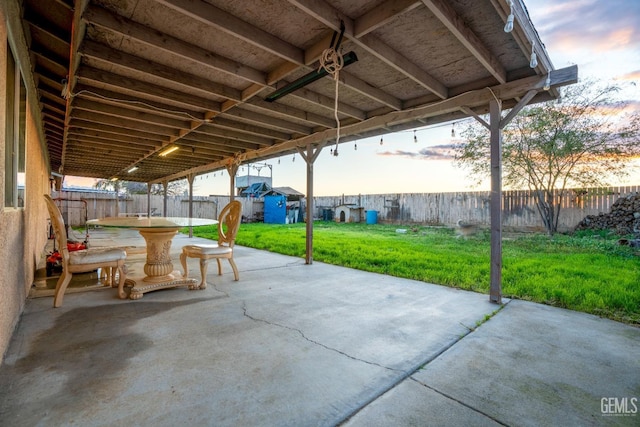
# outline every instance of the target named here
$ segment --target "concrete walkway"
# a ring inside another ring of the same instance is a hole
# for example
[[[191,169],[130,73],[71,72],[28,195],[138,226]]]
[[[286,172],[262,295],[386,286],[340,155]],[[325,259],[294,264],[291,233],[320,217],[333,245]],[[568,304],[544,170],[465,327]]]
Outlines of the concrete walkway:
[[[236,256],[241,281],[235,282],[228,264],[222,277],[210,266],[207,290],[170,289],[148,293],[141,300],[118,300],[114,288],[67,294],[62,308],[53,309],[51,297],[29,299],[0,371],[0,426],[335,426],[441,426],[510,425],[515,426],[640,425],[640,329],[588,315],[521,301],[510,301],[502,307],[490,303],[485,295],[323,264],[305,265],[302,259],[239,247]],[[130,272],[141,268],[145,255],[131,255]],[[181,235],[172,242],[174,255],[189,239]],[[191,275],[198,276],[197,260],[190,260]],[[131,234],[126,245],[142,244]],[[108,244],[110,236],[91,237]]]

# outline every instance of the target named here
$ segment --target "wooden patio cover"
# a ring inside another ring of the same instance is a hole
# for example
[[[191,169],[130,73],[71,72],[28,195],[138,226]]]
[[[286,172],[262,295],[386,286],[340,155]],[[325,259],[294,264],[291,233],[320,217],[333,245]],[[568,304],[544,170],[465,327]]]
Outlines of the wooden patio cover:
[[[336,112],[340,123],[340,142],[459,119],[492,112],[487,128],[491,128],[495,160],[492,191],[500,193],[500,131],[512,116],[502,117],[502,110],[511,108],[512,115],[528,103],[558,98],[557,87],[577,81],[577,67],[555,70],[521,0],[491,0],[75,0],[23,0],[20,11],[35,81],[42,125],[51,171],[59,174],[155,183],[194,177],[205,172],[227,169],[232,179],[239,165],[300,151],[308,164],[307,198],[313,200],[313,162],[323,146],[336,142]],[[325,76],[269,103],[269,95],[319,68],[319,58],[344,27],[340,51],[358,58],[340,71],[337,108],[333,77]],[[513,32],[503,31],[510,12],[515,16]],[[170,145],[179,149],[166,156],[158,155]],[[308,260],[310,264],[312,227],[308,229]],[[538,63],[529,66],[533,49]]]

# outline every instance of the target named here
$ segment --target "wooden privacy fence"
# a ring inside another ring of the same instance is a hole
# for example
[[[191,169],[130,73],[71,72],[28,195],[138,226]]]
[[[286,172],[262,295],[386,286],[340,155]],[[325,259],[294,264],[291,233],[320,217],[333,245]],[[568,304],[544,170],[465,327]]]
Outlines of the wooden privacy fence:
[[[350,204],[364,208],[365,211],[374,210],[378,212],[377,217],[379,222],[400,223],[413,223],[435,225],[453,226],[460,220],[488,227],[490,223],[490,192],[458,192],[454,193],[409,193],[315,197],[316,217],[322,217],[322,211],[341,205]],[[613,204],[619,197],[640,191],[640,186],[626,186],[575,190],[571,189],[565,192],[563,197],[558,197],[561,208],[558,227],[561,232],[573,229],[585,216],[608,212]],[[528,191],[504,191],[502,195],[503,225],[506,229],[531,230],[544,230],[544,226],[535,204],[535,195]]]
[[[364,195],[351,195],[315,197],[313,209],[315,219],[325,218],[327,210],[334,212],[337,206],[348,204],[362,207],[364,211],[377,211],[377,221],[400,224],[405,223],[452,226],[459,220],[489,227],[490,221],[490,192],[456,192],[452,193],[399,193]],[[120,196],[117,201],[112,193],[64,191],[53,195],[62,199],[59,204],[67,223],[73,226],[85,225],[85,206],[86,201],[86,219],[90,219],[128,214],[145,214],[150,210],[152,215],[189,217],[188,196],[167,196],[167,210],[165,214],[163,195],[150,196],[150,209],[147,208],[148,195]],[[560,200],[561,210],[558,227],[560,231],[571,230],[586,216],[609,212],[612,205],[619,197],[640,191],[640,186],[627,186],[573,190],[568,190]],[[507,229],[532,230],[545,230],[535,204],[534,195],[527,191],[505,191],[502,196],[503,226]],[[229,200],[229,196],[193,196],[193,218],[216,218],[220,210]],[[243,204],[243,216],[249,219],[255,218],[265,209],[262,199],[237,197]],[[365,222],[366,214],[360,220]],[[300,208],[304,209],[304,199]]]

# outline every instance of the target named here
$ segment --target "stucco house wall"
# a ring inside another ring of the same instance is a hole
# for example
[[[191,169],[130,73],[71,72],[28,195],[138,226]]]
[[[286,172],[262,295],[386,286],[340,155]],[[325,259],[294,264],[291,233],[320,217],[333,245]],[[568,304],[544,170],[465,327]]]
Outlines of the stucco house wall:
[[[49,175],[47,155],[43,145],[42,131],[39,127],[39,112],[31,70],[17,5],[14,0],[2,0],[0,6],[0,156],[2,166],[0,176],[0,199],[3,203],[0,212],[0,276],[0,362],[4,359],[4,355],[23,309],[38,266],[41,261],[47,240],[46,229],[48,216],[42,195],[49,192]],[[10,46],[23,75],[27,91],[26,127],[25,131],[26,151],[25,202],[23,208],[5,208],[5,169],[4,164],[6,145],[6,107],[7,55]]]

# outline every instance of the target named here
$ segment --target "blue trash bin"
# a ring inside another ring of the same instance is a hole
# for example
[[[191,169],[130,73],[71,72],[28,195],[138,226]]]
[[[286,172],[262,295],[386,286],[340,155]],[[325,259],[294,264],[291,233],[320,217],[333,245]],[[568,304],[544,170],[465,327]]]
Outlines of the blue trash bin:
[[[366,224],[377,224],[377,218],[378,212],[374,210],[367,210],[366,213]]]

